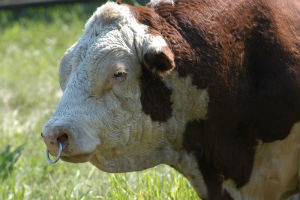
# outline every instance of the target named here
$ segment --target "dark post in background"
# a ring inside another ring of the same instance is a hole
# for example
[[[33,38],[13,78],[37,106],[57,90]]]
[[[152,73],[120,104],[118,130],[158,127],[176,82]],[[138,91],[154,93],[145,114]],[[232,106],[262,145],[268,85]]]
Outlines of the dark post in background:
[[[97,0],[0,0],[0,8],[4,9],[5,8],[16,8],[32,6],[41,6],[45,5],[62,4],[72,3],[79,2],[83,3],[88,2],[97,2]],[[124,3],[137,4],[144,5],[150,1],[151,0],[125,0],[123,1]]]

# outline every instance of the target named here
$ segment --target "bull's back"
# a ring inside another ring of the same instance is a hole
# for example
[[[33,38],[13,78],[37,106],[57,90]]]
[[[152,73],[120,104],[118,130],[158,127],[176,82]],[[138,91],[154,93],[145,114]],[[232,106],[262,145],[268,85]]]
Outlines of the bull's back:
[[[228,132],[240,132],[237,134],[256,139],[260,139],[265,142],[269,142],[287,137],[290,129],[300,118],[299,95],[300,35],[300,24],[297,20],[300,16],[300,3],[295,0],[288,1],[254,0],[221,1],[217,0],[177,0],[174,6],[161,4],[161,7],[156,8],[157,13],[165,19],[167,23],[176,29],[180,35],[180,44],[174,43],[168,33],[164,35],[175,54],[176,68],[180,76],[184,77],[188,75],[192,78],[193,85],[200,89],[208,88],[210,99],[207,118],[222,127],[226,125]],[[270,124],[267,128],[264,124]]]

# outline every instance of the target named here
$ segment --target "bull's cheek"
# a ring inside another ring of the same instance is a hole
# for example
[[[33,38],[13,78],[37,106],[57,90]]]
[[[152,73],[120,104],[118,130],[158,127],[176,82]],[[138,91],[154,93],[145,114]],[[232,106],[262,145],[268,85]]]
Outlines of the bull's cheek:
[[[99,129],[99,136],[101,140],[101,145],[98,146],[99,151],[111,150],[114,148],[118,149],[122,147],[123,146],[129,145],[136,142],[139,128],[137,127],[139,126],[137,120],[136,121],[137,116],[125,110],[126,111],[119,109],[114,110],[116,111],[110,112],[105,116],[102,116],[102,117]]]
[[[121,106],[113,111],[111,110],[101,116],[100,128],[98,127],[101,144],[97,146],[96,151],[90,162],[98,168],[107,172],[125,172],[139,170],[147,168],[144,163],[143,165],[142,158],[137,159],[137,155],[143,154],[143,158],[150,157],[144,154],[150,154],[151,148],[147,144],[153,139],[151,132],[152,123],[150,118],[142,113],[141,109],[136,108],[135,112],[131,112],[123,106]],[[140,151],[145,148],[146,148],[148,153]]]

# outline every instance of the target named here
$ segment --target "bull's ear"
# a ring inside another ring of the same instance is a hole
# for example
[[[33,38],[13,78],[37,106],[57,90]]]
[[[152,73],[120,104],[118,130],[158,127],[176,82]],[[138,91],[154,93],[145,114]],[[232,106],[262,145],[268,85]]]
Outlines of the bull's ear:
[[[148,49],[144,55],[144,62],[147,67],[152,71],[154,72],[158,72],[159,74],[172,71],[175,68],[174,55],[170,48],[168,46],[164,46],[159,49],[152,48]]]

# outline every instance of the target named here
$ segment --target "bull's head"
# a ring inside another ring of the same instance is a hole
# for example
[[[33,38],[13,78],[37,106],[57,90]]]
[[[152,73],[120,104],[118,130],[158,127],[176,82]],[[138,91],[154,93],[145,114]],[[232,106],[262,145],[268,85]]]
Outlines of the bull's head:
[[[141,91],[142,72],[144,67],[152,75],[158,77],[170,71],[175,67],[174,60],[174,55],[161,35],[149,33],[147,26],[138,23],[132,15],[128,6],[110,2],[99,8],[87,22],[83,36],[66,52],[60,64],[59,75],[60,84],[64,93],[55,112],[42,131],[42,135],[50,153],[56,155],[58,151],[58,142],[63,145],[62,159],[69,162],[83,162],[90,161],[102,170],[109,172],[121,172],[145,169],[173,159],[169,154],[173,151],[166,136],[167,127],[161,124],[159,118],[153,120],[142,104],[141,99],[143,95]]]

